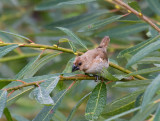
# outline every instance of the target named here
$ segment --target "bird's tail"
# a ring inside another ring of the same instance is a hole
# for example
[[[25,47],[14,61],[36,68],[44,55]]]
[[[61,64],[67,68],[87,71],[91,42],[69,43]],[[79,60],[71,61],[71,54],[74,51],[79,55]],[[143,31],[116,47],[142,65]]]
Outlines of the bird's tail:
[[[100,48],[106,48],[108,45],[110,41],[110,40],[109,36],[105,36],[102,40],[99,46],[97,47]]]

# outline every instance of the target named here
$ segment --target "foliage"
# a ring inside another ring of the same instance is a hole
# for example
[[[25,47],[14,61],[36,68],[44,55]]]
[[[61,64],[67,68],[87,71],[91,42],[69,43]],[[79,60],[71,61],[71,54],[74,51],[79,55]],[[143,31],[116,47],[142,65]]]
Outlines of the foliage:
[[[148,0],[144,1],[136,0],[33,0],[1,0],[0,3],[0,80],[0,120],[5,121],[11,121],[15,120],[20,121],[55,121],[88,120],[109,121],[113,120],[118,121],[136,121],[151,120],[156,121],[160,120],[160,85],[160,33],[160,0]],[[75,56],[81,55],[88,50],[97,47],[101,40],[105,36],[109,36],[111,40],[109,47],[107,49],[110,65],[108,69],[104,69],[101,75],[101,81],[96,82],[94,75],[84,75],[84,73],[79,71],[72,73],[72,66]]]

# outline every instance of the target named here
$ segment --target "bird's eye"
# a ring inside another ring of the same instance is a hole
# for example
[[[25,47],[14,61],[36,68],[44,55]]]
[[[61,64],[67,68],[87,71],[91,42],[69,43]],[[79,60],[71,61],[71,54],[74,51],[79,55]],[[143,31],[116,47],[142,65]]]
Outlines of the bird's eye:
[[[77,64],[80,66],[83,64],[81,62]]]

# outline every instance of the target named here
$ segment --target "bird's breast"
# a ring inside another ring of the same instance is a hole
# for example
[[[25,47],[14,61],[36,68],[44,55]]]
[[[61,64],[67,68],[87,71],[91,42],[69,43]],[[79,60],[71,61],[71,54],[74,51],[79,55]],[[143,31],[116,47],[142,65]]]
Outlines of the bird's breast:
[[[86,73],[96,74],[101,73],[102,69],[104,68],[108,68],[109,64],[107,60],[104,60],[100,58],[101,59],[96,59],[92,62],[87,70],[85,70],[85,74]]]

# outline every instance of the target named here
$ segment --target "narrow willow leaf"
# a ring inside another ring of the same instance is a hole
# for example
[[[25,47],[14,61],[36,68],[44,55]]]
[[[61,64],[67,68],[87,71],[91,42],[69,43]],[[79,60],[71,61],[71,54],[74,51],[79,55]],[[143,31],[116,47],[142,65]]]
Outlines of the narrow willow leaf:
[[[53,98],[53,99],[55,103],[53,106],[46,106],[39,112],[41,113],[37,113],[39,114],[32,120],[35,121],[50,121],[54,114],[56,110],[60,104],[63,98],[67,91],[68,90],[64,90],[60,92],[54,97]]]
[[[0,90],[0,119],[2,117],[3,111],[6,105],[7,97],[7,91],[5,90]]]
[[[149,33],[151,37],[155,37],[156,36],[159,34],[158,31],[151,27],[149,27]]]
[[[57,28],[64,32],[69,36],[75,41],[76,41],[83,47],[88,50],[86,46],[87,45],[84,45],[81,41],[73,32],[66,28],[60,27],[55,27]]]
[[[118,22],[131,23],[146,23],[144,21],[140,20],[117,20]]]
[[[40,57],[40,55],[36,57],[31,61],[22,69],[21,70],[15,77],[15,79],[20,79],[24,78],[25,75],[32,67],[38,60]]]
[[[139,6],[137,1],[131,1],[133,2],[129,2],[128,5],[132,7],[134,9],[139,12],[141,12],[140,6]]]
[[[137,23],[139,24],[128,25],[130,26],[117,27],[103,32],[98,35],[98,36],[103,37],[107,35],[107,36],[114,37],[119,37],[117,38],[122,37],[123,37],[133,34],[146,30],[148,27],[148,25],[143,23]]]
[[[35,87],[29,87],[31,88],[23,89],[23,92],[22,90],[18,90],[13,93],[13,94],[8,97],[7,102],[7,106],[9,106],[15,102],[20,98],[25,95],[31,92],[34,88]]]
[[[147,88],[144,94],[144,97],[142,103],[142,109],[140,110],[144,111],[147,105],[149,104],[157,90],[160,88],[160,75],[158,75]]]
[[[143,48],[156,41],[157,41],[158,38],[160,38],[160,35],[157,36],[148,40],[142,42],[136,45],[135,46],[124,50],[119,53],[118,58],[120,57],[124,57],[124,55],[129,54],[135,54],[136,53]]]
[[[160,71],[160,67],[152,67],[154,68],[149,68],[136,71],[126,75],[127,76],[131,76],[135,75],[144,74],[156,72]]]
[[[3,46],[5,47],[0,47],[0,59],[2,57],[11,51],[19,46],[20,45],[14,44],[13,45]]]
[[[115,77],[115,76],[108,72],[109,71],[105,68],[104,68],[101,73],[101,76],[106,79],[114,81],[118,81],[119,79]]]
[[[45,56],[40,59],[37,58],[35,62],[34,60],[34,64],[33,62],[31,65],[25,73],[23,78],[27,78],[31,77],[42,67],[47,63],[53,59],[55,57],[59,55],[59,53],[55,53],[57,54],[53,54],[47,55]]]
[[[99,20],[95,22],[83,27],[79,30],[77,31],[80,32],[84,32],[98,29],[105,26],[106,25],[116,21],[117,20],[123,17],[122,15],[116,15],[118,16],[113,16],[109,18],[101,20]]]
[[[75,46],[72,41],[71,41],[66,38],[63,38],[58,41],[60,42],[68,42],[72,49],[74,53],[77,51],[76,47]]]
[[[72,72],[72,68],[73,62],[75,58],[73,58],[69,60],[64,70],[63,69],[63,73],[71,73]]]
[[[113,87],[135,87],[146,86],[150,84],[152,80],[136,80],[134,81],[124,82],[113,85]]]
[[[54,88],[55,88],[58,83],[60,78],[59,77],[58,75],[56,78],[47,80],[41,84],[39,85],[43,87],[44,87],[47,93],[50,94]]]
[[[53,22],[44,26],[47,30],[48,29],[55,30],[55,27],[59,26],[67,28],[70,28],[77,27],[75,28],[79,27],[77,28],[90,24],[92,22],[97,21],[98,18],[103,15],[109,13],[109,11],[107,10],[96,10],[83,14],[69,18]]]
[[[160,48],[160,39],[158,40],[157,41],[152,43],[145,47],[140,50],[134,55],[132,57],[128,62],[126,66],[127,67],[128,67],[134,64],[138,61],[140,60],[150,53]]]
[[[145,58],[139,61],[138,60],[138,64],[151,64],[156,63],[156,64],[160,63],[160,57],[145,57]]]
[[[13,121],[11,114],[8,108],[5,108],[4,110],[4,114],[7,120],[8,121]]]
[[[117,99],[110,103],[106,105],[104,110],[103,111],[101,115],[102,117],[107,118],[111,116],[113,116],[126,111],[131,109],[135,107],[135,103],[138,95],[144,92],[144,89],[140,90],[139,90],[132,93],[130,93],[127,95],[121,98]]]
[[[1,89],[10,83],[10,82],[3,81],[5,82],[0,82],[0,89]]]
[[[159,121],[160,119],[160,103],[157,109],[155,114],[154,119],[153,121]]]
[[[5,43],[9,43],[13,42],[13,38],[8,35],[8,34],[1,32],[0,31],[0,35],[1,41],[2,39]]]
[[[111,121],[118,118],[126,115],[134,112],[141,109],[139,108],[141,107],[136,107],[138,108],[134,108],[127,111],[114,116],[110,118],[105,120],[106,121]]]
[[[153,10],[156,14],[160,15],[160,6],[159,8],[160,4],[160,1],[158,0],[146,0],[148,3],[149,8]]]
[[[15,117],[13,118],[17,120],[15,121],[29,121],[29,120],[21,116],[21,115],[14,114],[11,116]]]
[[[73,116],[78,108],[82,103],[88,99],[91,93],[89,93],[86,95],[82,98],[81,97],[81,101],[80,99],[77,104],[74,106],[67,119],[67,121],[71,121],[73,117]]]
[[[26,40],[30,41],[30,39],[24,36],[10,32],[0,30],[0,32],[8,34],[13,35]]]
[[[32,98],[35,98],[37,101],[38,102],[41,104],[48,105],[54,105],[54,102],[47,91],[46,90],[45,88],[38,86],[40,87],[35,88],[30,94],[29,96]]]
[[[65,115],[63,114],[64,113],[57,110],[52,118],[52,121],[66,121],[67,119]]]
[[[84,0],[78,1],[80,0],[73,0],[65,2],[67,1],[65,0],[51,0],[49,1],[45,2],[47,1],[40,3],[40,4],[36,6],[35,10],[48,10],[61,7],[71,5],[75,5],[82,4],[95,1],[97,0]]]
[[[100,83],[96,86],[92,92],[88,101],[85,113],[85,116],[87,120],[93,120],[98,119],[99,116],[103,110],[105,105],[106,105],[106,98],[107,92],[105,83],[101,82],[103,83]]]
[[[158,105],[159,104],[154,103],[150,104],[150,105],[146,107],[144,111],[140,111],[137,113],[136,114],[130,121],[143,121],[155,111]],[[158,120],[157,119],[157,121],[158,121]]]

